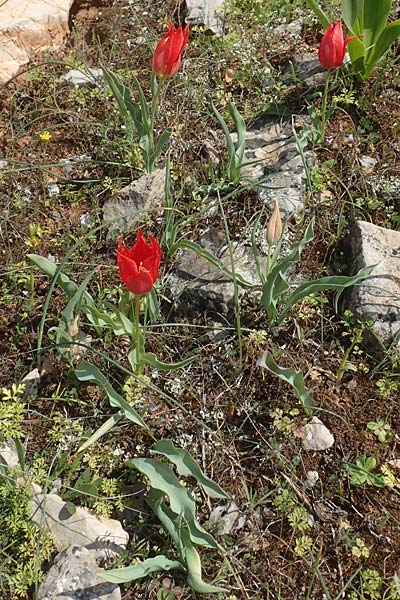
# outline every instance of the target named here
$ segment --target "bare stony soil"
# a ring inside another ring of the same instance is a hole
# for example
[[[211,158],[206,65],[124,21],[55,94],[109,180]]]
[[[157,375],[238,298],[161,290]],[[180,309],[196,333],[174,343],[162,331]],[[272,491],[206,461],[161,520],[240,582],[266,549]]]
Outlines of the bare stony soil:
[[[116,266],[116,235],[108,235],[102,208],[113,195],[142,175],[140,152],[125,145],[123,123],[106,85],[78,88],[60,79],[70,68],[105,67],[118,73],[133,88],[132,72],[149,94],[151,53],[171,18],[176,24],[186,16],[179,1],[102,1],[78,3],[72,14],[70,35],[61,51],[44,55],[0,91],[0,159],[7,162],[0,172],[1,293],[0,298],[0,377],[3,396],[0,401],[0,438],[20,437],[31,481],[51,490],[55,484],[64,499],[120,520],[131,537],[127,550],[115,563],[120,567],[161,553],[176,558],[175,547],[143,500],[143,490],[133,502],[128,491],[145,480],[125,464],[128,459],[148,456],[155,439],[168,438],[191,453],[203,470],[235,501],[236,519],[220,520],[213,532],[224,552],[200,549],[204,579],[229,589],[219,598],[393,600],[400,597],[400,559],[399,350],[395,346],[380,352],[364,335],[372,326],[349,313],[335,312],[333,293],[319,293],[298,303],[280,326],[271,328],[258,294],[247,292],[224,313],[193,290],[179,305],[172,283],[182,256],[164,256],[157,287],[160,309],[157,324],[147,330],[146,348],[167,363],[195,356],[189,367],[164,373],[148,367],[141,387],[126,375],[129,341],[106,332],[98,335],[82,314],[79,326],[87,347],[84,359],[97,365],[146,421],[151,433],[123,420],[77,461],[77,446],[114,413],[100,387],[77,381],[70,360],[55,347],[54,330],[68,301],[57,285],[49,295],[50,279],[29,264],[27,253],[66,260],[63,271],[78,284],[94,270],[88,289],[98,301],[117,302],[122,286]],[[226,16],[226,34],[216,37],[193,25],[180,72],[168,82],[162,101],[159,128],[173,127],[170,149],[172,190],[181,238],[198,242],[210,228],[232,244],[245,243],[249,249],[256,215],[261,214],[257,240],[261,245],[269,213],[253,186],[229,185],[224,176],[225,140],[209,105],[212,99],[232,127],[226,103],[233,99],[249,129],[271,118],[278,124],[282,115],[298,115],[298,136],[311,127],[307,108],[321,106],[321,84],[310,87],[291,75],[291,65],[299,53],[316,53],[322,30],[301,2],[229,0]],[[315,234],[292,274],[300,281],[344,272],[349,268],[348,234],[359,219],[400,233],[399,159],[400,99],[399,45],[382,60],[370,81],[357,81],[348,65],[337,71],[330,94],[339,103],[326,128],[326,143],[307,142],[314,159],[307,167],[304,208],[286,222],[286,245],[299,239],[310,220],[315,218]],[[24,494],[0,484],[0,503],[4,503],[0,537],[0,596],[6,600],[35,597],[35,578],[23,564],[46,573],[57,553],[48,538],[44,541],[26,522]],[[190,590],[185,576],[176,571],[154,575],[122,587],[123,599],[201,597]],[[256,364],[267,347],[281,365],[302,371],[313,398],[314,411],[304,409],[290,386]],[[303,442],[307,424],[317,415],[335,439],[326,450],[305,450]],[[5,393],[36,366],[40,373],[40,388],[24,398],[22,407]],[[167,210],[150,211],[140,223],[145,232],[163,241]],[[195,491],[199,520],[207,530],[212,509],[225,503],[208,499],[190,480],[188,486]],[[97,485],[94,498],[76,484],[85,472],[86,483]],[[275,28],[302,19],[296,31]],[[125,236],[127,244],[135,241],[135,230]],[[45,132],[52,134],[48,142],[39,137]]]

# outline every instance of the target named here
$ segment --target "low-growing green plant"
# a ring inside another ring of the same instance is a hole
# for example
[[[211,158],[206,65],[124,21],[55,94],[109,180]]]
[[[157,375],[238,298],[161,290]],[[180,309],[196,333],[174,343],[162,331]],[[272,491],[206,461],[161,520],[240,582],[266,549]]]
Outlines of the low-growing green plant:
[[[233,102],[228,102],[228,111],[234,122],[237,135],[237,143],[233,142],[232,138],[227,125],[223,117],[212,101],[211,105],[213,112],[219,123],[225,135],[228,156],[224,166],[225,177],[228,182],[232,184],[237,184],[240,180],[241,169],[244,164],[245,141],[246,135],[246,126],[244,121]]]
[[[343,290],[368,278],[372,273],[374,266],[362,268],[354,277],[342,276],[329,276],[300,284],[292,289],[287,279],[290,271],[296,263],[300,260],[303,249],[311,242],[314,236],[314,224],[312,220],[306,228],[303,237],[292,246],[287,256],[280,258],[281,241],[278,242],[270,260],[270,269],[266,275],[262,272],[259,259],[256,255],[258,271],[262,282],[262,303],[272,326],[279,327],[284,321],[292,307],[301,300],[313,294],[328,290],[336,290],[335,307],[337,308],[338,301]],[[293,387],[302,405],[308,409],[312,407],[312,398],[305,386],[303,375],[298,371],[288,368],[282,368],[277,365],[271,353],[267,350],[259,360],[258,365],[269,370]]]
[[[23,422],[25,410],[25,402],[23,398],[25,388],[25,384],[12,384],[11,389],[3,388],[1,389],[0,412],[0,442],[6,441],[17,438],[21,438],[23,434]]]
[[[343,376],[346,371],[352,371],[356,372],[361,370],[365,372],[365,366],[363,362],[356,364],[350,362],[349,358],[352,353],[355,356],[360,356],[364,353],[360,346],[366,332],[371,330],[373,321],[369,318],[364,319],[354,316],[350,310],[344,310],[342,317],[342,322],[346,330],[342,334],[342,338],[346,338],[351,342],[345,351],[337,372],[337,381],[340,382]]]
[[[347,471],[350,476],[350,483],[355,486],[366,484],[372,485],[380,488],[385,487],[385,482],[382,476],[375,472],[376,460],[374,457],[369,457],[365,455],[362,455],[356,459],[355,463],[344,463],[346,467]]]
[[[367,429],[373,432],[378,439],[380,443],[385,443],[391,438],[390,425],[383,419],[379,419],[376,421],[369,421],[367,424]]]
[[[134,468],[145,476],[149,483],[148,504],[174,542],[180,560],[170,559],[163,555],[157,556],[124,568],[102,571],[102,576],[108,581],[115,583],[129,582],[154,572],[176,569],[186,571],[188,583],[196,593],[220,593],[228,590],[203,582],[200,556],[196,548],[197,545],[217,550],[222,550],[215,540],[198,522],[195,509],[195,501],[191,493],[166,463],[154,458],[136,458],[128,461],[128,465]],[[180,477],[190,476],[195,478],[207,496],[222,499],[228,498],[221,488],[203,474],[199,467],[188,452],[178,448],[169,440],[160,440],[151,452],[153,454],[160,454],[174,465]]]

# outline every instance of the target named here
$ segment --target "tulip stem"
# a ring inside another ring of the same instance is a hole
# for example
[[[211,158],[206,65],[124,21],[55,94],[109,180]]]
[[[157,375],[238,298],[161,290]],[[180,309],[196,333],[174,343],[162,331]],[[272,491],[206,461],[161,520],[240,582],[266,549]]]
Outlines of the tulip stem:
[[[159,81],[156,81],[155,92],[152,99],[150,119],[149,130],[149,138],[150,146],[148,160],[148,172],[153,171],[154,167],[155,156],[154,155],[155,151],[154,136],[154,125],[160,98],[161,91],[164,84],[165,77],[160,77]]]
[[[134,338],[136,357],[136,365],[135,374],[140,376],[141,372],[141,362],[140,357],[141,359],[140,328],[140,321],[139,323],[140,315],[140,309],[141,295],[135,293],[134,298]]]
[[[272,244],[268,243],[268,248],[266,262],[266,267],[265,274],[267,280],[270,270],[271,252],[271,245]]]
[[[328,69],[326,74],[324,90],[322,98],[321,117],[321,143],[324,143],[325,139],[325,134],[327,122],[327,99],[329,90],[329,86],[331,74],[331,69]]]

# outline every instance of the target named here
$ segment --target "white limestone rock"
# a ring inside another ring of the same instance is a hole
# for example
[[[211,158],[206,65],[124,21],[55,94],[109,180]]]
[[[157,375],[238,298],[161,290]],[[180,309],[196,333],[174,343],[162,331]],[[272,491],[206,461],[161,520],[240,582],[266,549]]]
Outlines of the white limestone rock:
[[[36,51],[51,48],[57,48],[62,44],[64,37],[68,30],[68,24],[69,12],[74,0],[9,0],[0,3],[0,83],[7,81],[15,75],[20,67],[28,63]]]
[[[71,545],[85,546],[96,551],[96,555],[106,557],[122,551],[127,545],[129,536],[118,520],[111,519],[97,516],[85,508],[77,507],[73,515],[68,509],[67,503],[63,501],[61,497],[52,493],[48,494],[36,493],[32,498],[29,504],[32,520],[44,531],[51,533],[57,550],[61,551]]]
[[[186,19],[188,23],[199,25],[204,25],[208,31],[211,31],[212,33],[219,34],[223,32],[223,21],[221,11],[224,0],[186,0],[187,11],[188,11]]]
[[[357,286],[353,286],[345,295],[343,306],[359,316],[373,319],[372,329],[375,334],[385,346],[389,345],[395,340],[399,341],[400,331],[400,232],[383,228],[368,222],[357,221],[349,235],[346,259],[350,266],[350,275],[354,274],[362,267],[376,265],[372,275],[369,279]],[[374,340],[371,335],[367,341],[373,344]]]
[[[304,436],[302,444],[304,450],[319,451],[325,450],[331,447],[335,441],[333,435],[318,417],[313,417],[310,422],[305,425],[304,430]]]
[[[118,585],[104,581],[98,573],[98,567],[95,553],[84,547],[75,544],[68,547],[56,557],[55,561],[40,586],[38,594],[38,600],[121,600],[121,593]]]
[[[165,178],[166,174],[165,167],[144,175],[127,186],[106,201],[103,207],[103,221],[109,224],[107,240],[112,241],[116,232],[123,233],[134,231],[145,222],[148,214],[155,214],[155,210],[165,203]]]

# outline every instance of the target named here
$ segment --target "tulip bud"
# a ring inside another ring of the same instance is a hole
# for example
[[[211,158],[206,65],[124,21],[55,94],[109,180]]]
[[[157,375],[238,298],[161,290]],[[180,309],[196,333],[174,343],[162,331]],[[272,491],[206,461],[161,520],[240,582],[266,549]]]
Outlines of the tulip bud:
[[[174,25],[170,22],[169,30],[161,39],[157,45],[152,58],[152,68],[154,73],[160,77],[171,77],[175,75],[179,68],[181,63],[181,54],[187,43],[189,35],[189,26],[187,25],[183,30],[181,25],[175,30]]]
[[[277,199],[275,199],[274,204],[274,210],[270,219],[267,226],[266,237],[268,244],[270,245],[278,242],[281,237],[282,233],[282,222],[280,213],[279,208],[279,204]]]
[[[353,39],[361,37],[361,35],[348,37],[345,40],[343,36],[342,24],[340,20],[330,23],[324,34],[320,43],[318,55],[319,61],[323,67],[330,69],[338,67],[342,65],[348,43]]]

